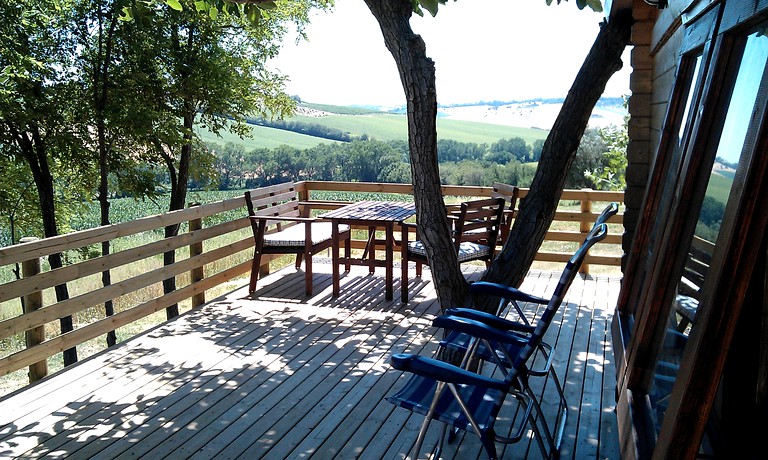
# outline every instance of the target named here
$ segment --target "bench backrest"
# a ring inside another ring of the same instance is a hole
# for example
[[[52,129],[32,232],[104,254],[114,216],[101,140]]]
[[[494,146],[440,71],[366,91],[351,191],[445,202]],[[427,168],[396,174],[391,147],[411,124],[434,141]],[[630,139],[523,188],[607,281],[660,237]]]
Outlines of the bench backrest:
[[[249,216],[284,216],[295,217],[304,216],[303,211],[298,192],[293,181],[246,191],[244,195]],[[274,222],[274,224],[270,222],[268,226],[276,228],[269,230],[279,231],[289,226],[285,223]]]
[[[508,237],[513,221],[517,214],[517,208],[520,192],[519,187],[497,182],[493,184],[493,190],[491,196],[494,198],[502,198],[509,204],[504,212],[504,215],[502,225],[500,229],[498,242],[503,245],[506,241]]]

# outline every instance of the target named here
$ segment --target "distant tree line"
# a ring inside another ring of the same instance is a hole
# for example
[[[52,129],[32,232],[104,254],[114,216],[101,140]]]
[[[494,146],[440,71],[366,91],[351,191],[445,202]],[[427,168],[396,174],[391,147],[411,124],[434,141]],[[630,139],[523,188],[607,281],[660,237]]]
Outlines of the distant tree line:
[[[320,138],[345,142],[349,142],[354,139],[349,132],[344,131],[334,128],[315,123],[309,123],[291,120],[269,120],[265,118],[246,118],[247,123],[255,125],[285,130]]]
[[[286,145],[272,149],[260,148],[247,152],[242,145],[231,143],[222,146],[215,144],[207,145],[216,161],[215,166],[219,190],[254,188],[290,180],[312,180],[410,183],[411,179],[407,143],[403,140],[384,142],[363,136],[350,142],[322,144],[306,149],[297,149]],[[491,186],[495,181],[526,187],[531,183],[543,143],[540,139],[531,145],[520,137],[500,140],[491,144],[466,143],[453,140],[438,140],[438,156],[440,164],[440,178],[442,183],[456,185]],[[621,130],[587,129],[566,183],[566,188],[623,189],[623,172],[627,162],[617,164],[612,153],[613,138],[624,135]],[[612,177],[612,181],[600,179],[606,176]]]

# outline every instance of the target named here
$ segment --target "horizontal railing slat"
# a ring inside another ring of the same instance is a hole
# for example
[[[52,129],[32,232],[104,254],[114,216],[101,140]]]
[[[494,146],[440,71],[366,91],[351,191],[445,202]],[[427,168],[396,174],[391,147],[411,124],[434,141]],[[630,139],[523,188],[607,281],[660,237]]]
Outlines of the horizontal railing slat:
[[[0,322],[0,339],[50,322],[62,317],[74,314],[86,308],[99,305],[105,301],[114,299],[118,297],[162,281],[171,277],[187,272],[193,268],[216,261],[228,255],[250,248],[252,244],[252,238],[247,238],[235,243],[221,247],[187,259],[141,274],[118,283],[103,287],[20,316]]]
[[[178,289],[170,293],[144,303],[140,305],[116,314],[96,321],[86,326],[50,339],[34,347],[26,349],[0,359],[0,376],[5,375],[87,341],[100,336],[119,327],[127,325],[139,319],[161,310],[203,291],[214,287],[236,277],[248,272],[251,263],[247,261],[193,284]]]
[[[181,234],[171,238],[166,238],[140,246],[74,264],[38,274],[32,277],[24,278],[0,285],[0,302],[19,297],[27,293],[41,290],[78,279],[161,254],[167,251],[178,249],[191,244],[201,242],[222,234],[242,229],[249,225],[245,217],[192,232]]]
[[[128,222],[98,227],[49,238],[45,238],[37,241],[7,247],[0,249],[0,265],[7,265],[49,255],[100,243],[106,241],[143,232],[162,228],[195,219],[207,217],[236,209],[245,205],[241,197],[169,212],[164,214],[145,217]]]

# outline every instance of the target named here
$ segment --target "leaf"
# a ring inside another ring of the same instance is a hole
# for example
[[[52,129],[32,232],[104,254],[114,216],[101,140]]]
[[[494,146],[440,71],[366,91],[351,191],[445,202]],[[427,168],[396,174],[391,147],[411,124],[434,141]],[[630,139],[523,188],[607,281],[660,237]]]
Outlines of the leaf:
[[[171,8],[177,11],[181,11],[184,9],[179,1],[180,0],[165,0],[165,3]]]
[[[598,12],[602,12],[603,10],[603,6],[601,1],[599,0],[587,0],[587,4],[593,11]]]
[[[196,1],[195,3],[196,11],[199,12],[206,11],[209,7],[207,2],[203,1]]]
[[[213,20],[215,20],[218,16],[219,11],[218,10],[215,6],[212,5],[210,8],[209,13],[210,18]]]
[[[253,24],[257,24],[262,16],[261,9],[252,4],[246,4],[246,7],[245,11],[247,19]]]
[[[420,5],[424,7],[433,17],[437,14],[438,10],[438,6],[439,4],[438,0],[419,0]]]
[[[119,17],[118,19],[122,21],[132,21],[134,17],[132,8],[131,8],[127,6],[122,8],[122,13]]]

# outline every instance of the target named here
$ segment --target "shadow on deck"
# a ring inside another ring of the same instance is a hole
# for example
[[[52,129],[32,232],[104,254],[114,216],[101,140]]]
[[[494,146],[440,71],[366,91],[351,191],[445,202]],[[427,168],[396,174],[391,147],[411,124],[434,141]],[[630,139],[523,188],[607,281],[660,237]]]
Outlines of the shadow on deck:
[[[303,274],[289,267],[260,281],[261,288],[250,297],[244,287],[0,400],[0,457],[137,458],[243,458],[339,458],[386,459],[403,458],[414,442],[421,419],[383,400],[402,384],[402,375],[388,367],[388,356],[401,352],[430,353],[433,348],[431,320],[439,310],[427,269],[422,280],[411,278],[411,302],[384,301],[384,277],[357,266],[342,277],[341,296],[331,297],[330,264],[316,264],[315,296],[308,299],[303,296]],[[547,337],[555,349],[558,373],[564,381],[570,412],[561,451],[562,458],[619,459],[614,396],[615,385],[608,325],[620,284],[615,276],[577,277]],[[475,436],[467,435],[443,451],[443,458],[484,458]],[[522,287],[531,293],[550,293],[560,273],[531,272]],[[538,458],[537,445],[526,440],[503,450],[502,458]],[[470,279],[479,279],[480,271],[466,272]]]

